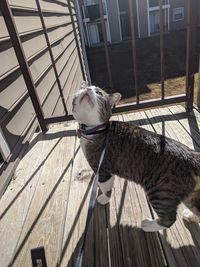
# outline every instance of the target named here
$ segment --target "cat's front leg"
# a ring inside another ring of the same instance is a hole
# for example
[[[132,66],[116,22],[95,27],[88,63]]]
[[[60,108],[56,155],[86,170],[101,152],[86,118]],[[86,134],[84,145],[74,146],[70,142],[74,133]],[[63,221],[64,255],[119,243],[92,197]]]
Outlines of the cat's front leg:
[[[114,176],[109,177],[106,181],[101,182],[101,179],[100,179],[98,184],[101,191],[101,194],[98,196],[97,200],[99,204],[104,205],[108,204],[109,200],[110,200],[111,192],[114,182]]]

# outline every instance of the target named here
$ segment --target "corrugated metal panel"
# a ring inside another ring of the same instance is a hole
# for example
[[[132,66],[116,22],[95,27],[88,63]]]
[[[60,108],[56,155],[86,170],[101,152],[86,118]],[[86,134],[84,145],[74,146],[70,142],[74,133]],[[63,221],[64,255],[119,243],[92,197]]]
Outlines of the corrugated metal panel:
[[[45,116],[61,115],[65,112],[59,90],[59,86],[52,63],[47,42],[35,0],[9,0],[9,2],[13,15],[31,73]],[[31,135],[30,131],[34,130],[36,126],[36,117],[17,59],[1,11],[0,14],[0,61],[3,67],[0,68],[0,122],[4,134],[12,153],[19,151],[18,146],[22,146],[23,140],[27,140]],[[63,93],[68,106],[70,106],[71,92],[74,92],[80,85],[83,79],[81,70],[79,57],[76,45],[75,34],[78,34],[78,29],[74,33],[67,1],[63,0],[51,1],[53,0],[45,0],[40,2],[42,12],[55,64]],[[4,172],[4,176],[0,181],[0,194],[2,186],[5,187],[6,182],[5,175],[9,176],[7,172]],[[77,25],[74,7],[72,7],[73,15],[76,29]],[[11,155],[13,162],[17,158],[16,153]],[[13,159],[12,155],[15,155],[15,159]]]

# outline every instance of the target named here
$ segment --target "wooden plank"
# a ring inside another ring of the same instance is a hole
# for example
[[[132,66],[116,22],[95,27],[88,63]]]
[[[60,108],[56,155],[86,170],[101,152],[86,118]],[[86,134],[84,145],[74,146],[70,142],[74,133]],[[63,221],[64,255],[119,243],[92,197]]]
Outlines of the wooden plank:
[[[91,186],[92,182],[91,178],[92,176],[92,172],[86,160],[80,147],[80,140],[78,140],[76,146],[77,155],[74,161],[72,175],[72,179],[67,207],[67,211],[65,220],[66,222],[64,230],[64,234],[62,246],[62,251],[60,261],[60,266],[73,266],[73,262],[78,252],[80,245],[80,241],[85,225],[86,218],[91,191]],[[90,250],[91,255],[89,259],[86,258],[91,265],[87,266],[94,266],[93,262],[94,260],[93,255],[93,247],[91,252]],[[88,244],[85,248],[87,249]],[[90,240],[91,244],[93,242]]]
[[[113,266],[120,267],[125,266],[124,263],[124,255],[122,248],[121,231],[120,221],[121,213],[121,209],[123,208],[124,198],[122,198],[122,194],[119,179],[119,177],[115,176],[115,180],[114,185],[112,190],[112,194],[110,200],[109,205],[106,206],[107,219],[108,227],[108,237],[110,258],[111,262],[110,265]],[[123,120],[123,116],[116,116],[116,115],[111,117],[111,120],[117,121],[119,120]]]
[[[178,214],[176,223],[169,229],[164,232],[160,235],[163,246],[164,247],[168,262],[171,264],[171,260],[175,261],[178,266],[200,266],[200,255],[199,250],[196,245],[195,240],[191,234],[190,228],[186,228],[183,222],[181,213],[183,209],[182,205]],[[159,109],[151,110],[145,112],[150,120],[156,132],[161,134],[165,132],[165,135],[182,142],[192,148],[193,147],[193,143],[192,139],[189,135],[177,120],[173,116],[169,117],[171,115],[172,115],[168,108]],[[167,118],[171,120],[164,121],[163,118]]]
[[[55,142],[45,146],[45,141],[42,141],[41,134],[38,134],[38,136],[34,136],[29,149],[23,159],[20,163],[9,186],[2,197],[0,203],[0,248],[1,266],[8,266],[13,256],[14,251],[19,238],[24,221],[35,190],[36,185],[40,177],[43,163],[54,145],[55,145]],[[31,163],[31,170],[30,167],[30,161]],[[12,232],[12,235],[9,234]]]
[[[165,266],[166,262],[163,254],[161,244],[157,233],[146,233],[141,230],[139,237],[137,239],[139,243],[136,246],[141,248],[136,253],[139,258],[137,266],[144,266],[148,265],[153,266]],[[129,183],[130,187],[130,192],[132,207],[132,212],[135,216],[136,220],[136,226],[140,228],[141,221],[147,218],[152,218],[151,210],[150,210],[144,191],[140,186],[133,183]],[[141,124],[136,122],[142,118],[142,112],[135,113],[129,113],[123,116],[126,121],[133,121],[139,125]],[[144,128],[149,129],[149,126],[145,120]],[[140,250],[144,250],[141,254]],[[142,253],[146,254],[145,257]],[[149,254],[149,259],[148,257]]]
[[[199,150],[200,144],[199,134],[200,124],[200,116],[199,112],[194,109],[194,111],[189,113],[190,114],[186,113],[186,109],[183,106],[179,105],[178,106],[174,106],[170,107],[169,108],[170,111],[179,122],[184,128],[191,137],[192,137],[193,141],[193,147],[195,150]]]
[[[47,147],[53,142],[57,142],[59,144],[54,148],[53,152],[46,161],[42,169],[42,171],[35,193],[31,202],[15,252],[14,260],[11,266],[31,266],[30,251],[33,248],[44,246],[47,260],[47,266],[56,266],[59,259],[61,248],[61,241],[63,233],[65,211],[66,209],[66,201],[68,197],[69,190],[71,179],[71,173],[75,141],[73,124],[59,129],[59,132],[54,132],[47,134]]]

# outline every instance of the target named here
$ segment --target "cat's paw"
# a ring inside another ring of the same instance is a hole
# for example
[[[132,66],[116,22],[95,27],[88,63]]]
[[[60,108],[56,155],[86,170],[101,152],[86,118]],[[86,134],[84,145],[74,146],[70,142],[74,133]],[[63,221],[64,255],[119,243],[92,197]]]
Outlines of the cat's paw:
[[[195,215],[192,211],[188,209],[184,209],[183,212],[183,219],[187,221],[188,222],[193,222],[200,223],[200,216]]]
[[[141,226],[143,230],[143,231],[148,232],[153,232],[161,230],[166,229],[166,227],[162,226],[157,223],[157,220],[151,219],[146,219],[142,221]]]
[[[102,194],[98,196],[97,201],[100,205],[105,205],[109,203],[110,198],[104,194]]]

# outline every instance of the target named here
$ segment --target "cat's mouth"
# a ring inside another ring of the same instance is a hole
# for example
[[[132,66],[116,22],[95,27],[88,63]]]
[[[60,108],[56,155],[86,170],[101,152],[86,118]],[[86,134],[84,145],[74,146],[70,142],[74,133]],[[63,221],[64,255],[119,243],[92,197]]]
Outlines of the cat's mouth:
[[[81,97],[80,102],[81,103],[83,101],[85,101],[93,106],[94,106],[94,104],[91,99],[91,97],[87,92]]]

